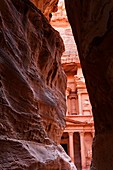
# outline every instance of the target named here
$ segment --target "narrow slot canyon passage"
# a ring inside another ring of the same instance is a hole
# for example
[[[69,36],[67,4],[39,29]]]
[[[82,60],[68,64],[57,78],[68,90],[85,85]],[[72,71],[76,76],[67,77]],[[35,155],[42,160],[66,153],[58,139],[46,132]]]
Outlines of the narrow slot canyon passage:
[[[60,34],[63,39],[65,47],[65,51],[62,56],[61,59],[62,66],[64,70],[67,77],[66,99],[67,108],[66,117],[66,127],[62,136],[61,140],[61,144],[66,152],[71,158],[72,162],[73,161],[77,168],[77,170],[90,170],[91,161],[92,157],[92,143],[94,135],[94,124],[92,112],[92,108],[90,103],[88,93],[86,87],[85,80],[83,75],[81,66],[77,49],[71,29],[70,25],[67,18],[66,12],[65,5],[63,0],[60,0],[58,4],[58,11],[54,13],[52,13],[51,24]]]
[[[73,0],[71,1],[65,0],[66,9],[69,21],[72,28],[73,33],[77,46],[81,65],[86,84],[90,100],[92,107],[92,111],[94,119],[95,131],[95,136],[93,142],[92,159],[91,170],[113,170],[113,144],[112,146],[113,140],[113,101],[112,95],[113,87],[112,83],[113,69],[112,65],[113,55],[112,44],[113,46],[113,35],[112,37],[113,29],[113,1],[107,1],[109,0],[101,1],[89,1]]]
[[[8,0],[0,0],[0,170],[91,170],[113,170],[113,80],[113,34],[113,0],[84,1],[82,0]]]

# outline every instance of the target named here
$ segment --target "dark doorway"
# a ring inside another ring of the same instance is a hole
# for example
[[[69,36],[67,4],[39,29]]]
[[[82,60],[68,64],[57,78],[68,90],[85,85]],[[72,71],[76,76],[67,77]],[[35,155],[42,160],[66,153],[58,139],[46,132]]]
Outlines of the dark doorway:
[[[61,138],[61,145],[64,149],[67,154],[69,155],[69,137],[67,132],[64,132]]]
[[[79,133],[75,132],[77,133],[74,133],[74,159],[75,161],[74,162],[77,168],[77,170],[82,170],[81,163],[81,159],[80,146],[80,137]]]
[[[61,144],[61,145],[64,149],[67,154],[68,154],[68,148],[67,144]]]

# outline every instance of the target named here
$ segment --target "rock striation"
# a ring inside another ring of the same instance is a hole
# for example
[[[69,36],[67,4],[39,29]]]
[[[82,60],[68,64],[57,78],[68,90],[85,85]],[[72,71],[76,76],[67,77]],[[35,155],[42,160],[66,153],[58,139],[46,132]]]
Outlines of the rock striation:
[[[85,79],[91,102],[95,125],[95,136],[93,144],[93,158],[92,163],[91,170],[113,170],[113,149],[112,145],[113,141],[113,52],[112,48],[113,44],[113,2],[112,0],[96,1],[83,1],[73,0],[71,1],[65,0],[66,8],[68,16],[78,48],[79,55]]]
[[[65,170],[76,170],[75,166],[71,163],[70,159],[59,144],[61,136],[65,126],[65,115],[66,107],[65,100],[66,78],[61,66],[61,56],[64,50],[63,42],[58,32],[52,28],[43,14],[28,0],[1,0],[0,3],[0,71],[0,169],[3,170]]]

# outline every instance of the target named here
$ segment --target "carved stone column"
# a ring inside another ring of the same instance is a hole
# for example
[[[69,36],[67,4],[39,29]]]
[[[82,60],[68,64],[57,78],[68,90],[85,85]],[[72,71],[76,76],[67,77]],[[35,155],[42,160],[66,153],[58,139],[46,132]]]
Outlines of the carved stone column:
[[[70,94],[71,89],[68,87],[66,90],[66,98],[67,110],[66,115],[70,115],[71,113],[71,107]]]
[[[71,158],[74,163],[74,147],[73,136],[73,132],[69,132],[69,155]]]
[[[85,170],[86,166],[86,162],[85,151],[84,138],[84,132],[80,132],[79,135],[80,133],[80,137],[81,151],[81,160],[82,166],[82,170]]]
[[[71,99],[72,98],[68,97],[68,115],[71,115]]]
[[[76,101],[75,97],[72,97],[71,100],[71,108],[72,114],[76,114]]]
[[[79,115],[82,115],[82,108],[81,97],[81,93],[78,93],[78,99],[79,111]]]

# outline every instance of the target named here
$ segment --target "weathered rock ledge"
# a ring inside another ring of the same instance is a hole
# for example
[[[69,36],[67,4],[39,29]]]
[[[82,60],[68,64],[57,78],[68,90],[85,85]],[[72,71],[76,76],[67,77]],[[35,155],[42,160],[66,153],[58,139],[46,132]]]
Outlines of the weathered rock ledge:
[[[28,141],[16,140],[9,138],[2,138],[1,136],[0,141],[0,146],[2,146],[0,150],[1,151],[0,158],[0,169],[7,170],[17,170],[15,169],[24,170],[71,170],[75,170],[75,168],[69,157],[64,151],[60,145],[45,145],[41,143],[39,143]]]
[[[47,20],[41,12],[28,0],[1,0],[0,3],[0,65],[0,169],[5,170],[45,170],[74,170],[76,169],[59,145],[60,139],[65,126],[65,112],[66,108],[65,101],[66,78],[61,66],[61,56],[64,49],[63,41],[60,37],[58,32],[53,29],[49,24]]]

